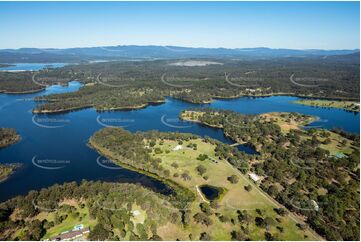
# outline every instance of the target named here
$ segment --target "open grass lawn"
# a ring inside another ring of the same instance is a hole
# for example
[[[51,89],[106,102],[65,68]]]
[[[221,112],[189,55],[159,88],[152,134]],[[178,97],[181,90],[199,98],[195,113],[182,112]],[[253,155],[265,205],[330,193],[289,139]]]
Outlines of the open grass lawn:
[[[178,141],[164,140],[162,146],[159,139],[154,148],[160,148],[163,152],[159,154],[155,154],[153,149],[152,155],[157,158],[161,158],[163,167],[171,171],[171,179],[184,186],[190,189],[197,195],[197,200],[191,205],[192,217],[195,213],[200,212],[199,203],[204,202],[204,195],[203,198],[196,187],[206,184],[218,187],[224,188],[225,192],[218,201],[219,205],[215,212],[225,215],[237,221],[237,210],[246,210],[254,217],[259,216],[264,218],[268,216],[275,220],[275,224],[268,229],[274,235],[283,240],[299,240],[308,239],[312,240],[319,239],[314,237],[308,231],[304,232],[299,229],[296,224],[289,216],[281,217],[272,209],[278,207],[271,202],[267,196],[261,191],[255,187],[249,192],[243,188],[248,184],[254,185],[247,177],[236,170],[227,161],[216,158],[214,150],[216,146],[204,142],[200,138],[182,143],[182,149],[176,150],[172,150],[178,145]],[[207,227],[204,225],[196,224],[192,218],[192,225],[184,229],[177,228],[173,225],[169,224],[159,228],[159,234],[164,239],[174,239],[174,235],[179,236],[179,239],[189,239],[188,234],[198,235],[203,232],[210,234],[212,239],[217,240],[231,240],[231,230],[240,231],[239,225],[228,222],[221,222],[214,214],[210,216],[214,224]],[[264,233],[266,230],[256,226],[253,220],[249,226],[249,237],[253,240],[265,240]],[[239,179],[237,184],[230,183],[226,178],[232,175],[236,175]],[[206,172],[201,176],[196,169],[197,165],[202,165],[206,168]],[[187,172],[191,176],[191,180],[184,180],[180,174]],[[206,154],[209,158],[203,161],[197,160],[197,157],[201,154]],[[190,143],[197,144],[197,150],[186,147]],[[279,232],[276,226],[280,226],[284,228],[283,233]],[[256,214],[256,209],[262,210],[262,216]],[[276,222],[276,217],[281,219],[280,223]],[[209,179],[203,179],[206,175]],[[173,176],[178,173],[178,177]]]
[[[344,109],[350,111],[359,112],[360,110],[360,104],[356,102],[352,101],[345,101],[327,100],[323,100],[305,99],[301,99],[303,100],[298,100],[293,103],[295,103],[303,105],[320,107],[333,108]]]
[[[329,151],[331,155],[336,155],[337,153],[350,154],[351,154],[356,147],[354,147],[351,140],[347,139],[336,133],[328,131],[325,132],[327,132],[331,135],[329,137],[331,141],[331,143],[327,144],[321,144],[320,147]],[[323,142],[326,139],[324,138],[319,138],[319,140]],[[343,139],[345,143],[344,144],[342,143]]]
[[[317,118],[312,116],[298,117],[294,116],[289,113],[279,112],[273,112],[269,113],[261,114],[260,117],[264,119],[266,121],[271,121],[280,126],[282,133],[287,134],[292,129],[299,129],[303,126],[304,126],[312,122],[317,120]]]
[[[76,209],[73,214],[68,214],[68,217],[60,223],[49,229],[48,228],[46,235],[42,238],[44,239],[48,239],[61,233],[73,229],[73,227],[77,225],[82,224],[85,226],[83,227],[88,227],[92,228],[96,225],[96,220],[90,218],[89,215],[88,208],[85,206],[84,208],[80,208],[78,204],[74,206],[76,207]],[[36,216],[38,217],[36,218],[40,219],[45,217],[49,222],[54,221],[55,215],[58,212],[59,215],[67,214],[64,212],[56,211],[48,213],[49,212],[42,212]],[[79,212],[79,216],[74,216],[75,212]]]

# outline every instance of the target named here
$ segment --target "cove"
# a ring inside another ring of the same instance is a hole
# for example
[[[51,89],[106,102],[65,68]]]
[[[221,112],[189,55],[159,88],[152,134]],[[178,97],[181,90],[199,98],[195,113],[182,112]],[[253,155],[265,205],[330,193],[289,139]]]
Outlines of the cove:
[[[19,162],[24,164],[22,169],[15,173],[11,178],[0,184],[0,202],[20,194],[25,194],[29,191],[50,186],[56,183],[60,184],[66,182],[75,181],[79,182],[83,179],[140,183],[160,192],[167,192],[167,187],[160,182],[135,172],[120,168],[116,169],[106,162],[102,162],[103,158],[95,151],[87,146],[87,141],[92,134],[103,127],[112,126],[122,127],[132,132],[153,130],[190,133],[213,138],[228,144],[235,143],[225,136],[222,130],[208,127],[203,125],[179,120],[178,115],[183,109],[198,107],[211,107],[230,110],[247,114],[256,114],[266,112],[297,112],[319,116],[319,123],[313,124],[325,128],[331,128],[338,127],[354,133],[359,133],[359,113],[356,114],[336,109],[325,109],[294,104],[291,102],[299,98],[289,96],[257,98],[243,98],[224,100],[216,100],[210,104],[191,104],[171,98],[167,98],[164,104],[152,105],[140,110],[105,112],[100,113],[91,108],[72,112],[48,115],[33,115],[31,111],[37,104],[32,98],[42,95],[75,91],[81,87],[80,82],[71,82],[66,87],[54,85],[39,93],[18,95],[0,94],[0,126],[16,128],[23,139],[18,143],[0,150],[0,162]],[[58,162],[58,169],[47,169],[36,165],[51,166],[51,163],[40,163],[39,161],[53,161]],[[248,153],[253,153],[252,148],[243,145],[238,148]]]

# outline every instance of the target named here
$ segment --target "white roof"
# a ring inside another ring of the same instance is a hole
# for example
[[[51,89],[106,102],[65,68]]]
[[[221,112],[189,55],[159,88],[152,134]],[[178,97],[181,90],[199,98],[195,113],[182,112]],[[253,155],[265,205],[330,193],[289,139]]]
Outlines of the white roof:
[[[135,210],[131,212],[133,213],[132,214],[135,216],[136,216],[140,215],[140,211],[136,210]]]
[[[174,151],[182,149],[182,145],[178,145],[174,148],[173,149]]]
[[[250,173],[249,175],[250,177],[253,181],[257,181],[260,180],[260,177],[254,173]]]

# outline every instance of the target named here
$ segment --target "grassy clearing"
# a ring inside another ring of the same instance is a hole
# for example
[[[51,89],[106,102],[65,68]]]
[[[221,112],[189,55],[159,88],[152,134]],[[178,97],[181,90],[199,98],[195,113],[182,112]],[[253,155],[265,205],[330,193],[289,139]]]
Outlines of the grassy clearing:
[[[79,207],[79,204],[74,205],[76,209],[73,213],[69,214],[65,213],[67,212],[58,211],[50,212],[51,213],[46,212],[42,212],[35,217],[40,220],[46,218],[48,222],[55,221],[56,212],[59,216],[67,214],[68,215],[67,218],[60,223],[51,228],[47,230],[47,232],[43,238],[44,239],[48,239],[61,233],[73,229],[73,227],[77,225],[82,224],[85,226],[83,227],[88,227],[92,228],[96,225],[96,220],[90,218],[89,215],[88,209],[86,206],[83,208]],[[75,212],[79,212],[79,216],[75,216]],[[73,203],[72,206],[74,206]]]
[[[280,126],[282,132],[285,134],[289,133],[291,129],[301,129],[301,127],[306,125],[312,122],[317,120],[317,118],[312,116],[298,114],[294,113],[272,112],[273,113],[269,113],[261,114],[260,116],[264,121],[268,122],[272,122]]]
[[[328,108],[333,108],[342,109],[355,112],[359,112],[360,110],[360,104],[356,102],[352,101],[344,101],[326,100],[322,100],[316,99],[318,100],[310,99],[304,99],[300,100],[294,101],[294,103],[303,105]]]
[[[197,187],[206,184],[218,187],[225,188],[225,192],[218,202],[219,206],[214,211],[237,221],[237,210],[246,210],[254,218],[258,216],[265,217],[272,217],[276,223],[267,230],[281,240],[302,240],[306,239],[317,240],[309,231],[301,231],[290,217],[279,217],[274,210],[277,206],[271,203],[259,189],[253,189],[249,192],[243,188],[252,183],[247,177],[238,172],[224,160],[220,160],[214,153],[215,146],[204,142],[200,139],[183,142],[181,150],[172,150],[179,145],[177,141],[167,140],[157,140],[156,144],[153,148],[152,155],[156,158],[161,158],[163,167],[170,170],[170,176],[172,180],[190,189],[197,195],[197,199],[191,206],[192,215],[200,211],[199,203],[204,202],[202,197],[197,190]],[[197,237],[191,238],[199,240],[199,234],[203,232],[207,232],[213,240],[231,240],[230,231],[239,231],[239,225],[234,224],[230,221],[226,222],[221,222],[214,214],[209,216],[213,222],[212,226],[201,225],[196,223],[191,218],[191,225],[183,229],[175,226],[170,223],[159,228],[158,233],[163,239],[170,240],[175,238],[189,240],[189,234]],[[253,220],[248,227],[250,240],[265,240],[264,234],[266,229],[257,227]],[[234,184],[230,183],[227,179],[230,175],[236,175],[239,179],[238,183]],[[201,176],[196,168],[200,165],[206,167],[206,172]],[[202,161],[197,159],[202,153],[209,157]],[[182,173],[186,173],[192,178],[189,180],[182,178]],[[197,145],[197,150],[186,147],[191,143]],[[280,226],[285,230],[282,233],[275,227]],[[257,214],[256,209],[262,210],[262,215]],[[276,218],[280,218],[280,222],[276,222]],[[149,145],[147,140],[145,145]],[[157,148],[158,152],[154,153]]]
[[[354,145],[352,141],[336,133],[330,131],[324,130],[317,130],[315,134],[318,140],[324,144],[319,145],[322,148],[329,151],[331,155],[342,154],[340,153],[347,155],[351,154],[358,147],[354,146]],[[324,142],[327,140],[328,138],[329,142]],[[327,138],[326,137],[323,136],[327,136]]]

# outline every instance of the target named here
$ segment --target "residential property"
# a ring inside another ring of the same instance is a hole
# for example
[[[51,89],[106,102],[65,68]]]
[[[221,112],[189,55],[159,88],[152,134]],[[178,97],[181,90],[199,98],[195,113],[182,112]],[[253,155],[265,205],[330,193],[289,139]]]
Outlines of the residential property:
[[[64,232],[58,235],[51,238],[50,240],[53,241],[67,241],[76,240],[80,240],[80,239],[82,236],[85,241],[86,239],[86,233],[87,235],[90,231],[90,229],[88,228],[84,228],[82,224],[80,225],[74,226],[74,228],[73,230]]]
[[[254,173],[249,173],[249,177],[255,182],[259,181],[260,179],[260,177]]]
[[[182,149],[182,145],[177,145],[174,149],[173,147],[173,151],[181,150]]]
[[[311,200],[312,205],[315,211],[319,211],[319,206],[315,200]]]

